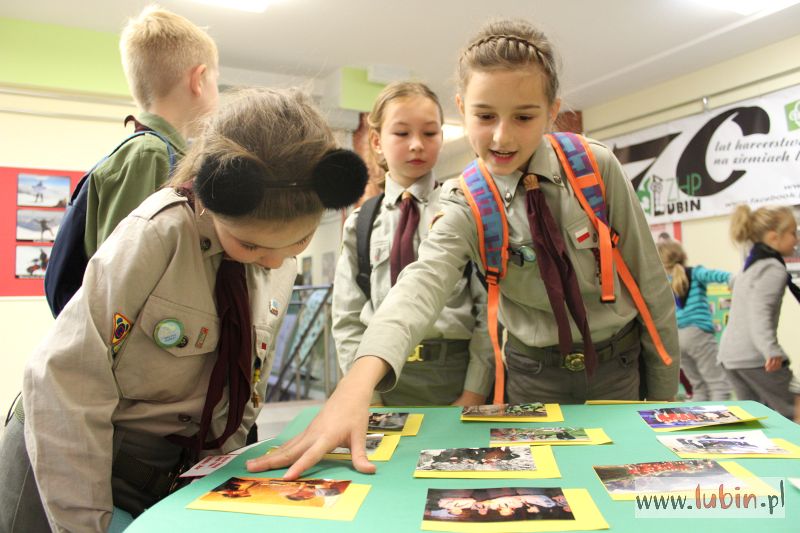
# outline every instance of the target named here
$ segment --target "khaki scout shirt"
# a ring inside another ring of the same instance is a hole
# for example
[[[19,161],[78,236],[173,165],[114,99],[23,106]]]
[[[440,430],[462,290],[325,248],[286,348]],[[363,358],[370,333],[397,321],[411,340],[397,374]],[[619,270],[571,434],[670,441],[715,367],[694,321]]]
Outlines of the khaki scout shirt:
[[[87,198],[86,227],[84,245],[87,257],[91,257],[119,223],[143,201],[168,181],[170,174],[169,156],[166,144],[160,139],[150,133],[136,137],[123,145],[96,168],[88,181]],[[180,160],[186,151],[186,142],[178,131],[164,119],[152,113],[143,112],[138,118],[140,123],[157,132],[169,140],[175,154],[176,165]]]
[[[371,299],[368,300],[356,282],[358,263],[356,244],[356,224],[358,211],[354,211],[345,222],[342,250],[335,273],[332,313],[334,335],[340,367],[346,372],[352,366],[361,339],[374,314],[390,291],[390,252],[400,217],[399,201],[405,189],[387,175],[385,196],[374,224],[370,242],[371,282]],[[440,313],[433,315],[425,326],[421,339],[470,340],[470,357],[463,389],[487,396],[491,387],[494,371],[493,351],[486,324],[486,291],[473,271],[472,279],[468,280],[462,275],[456,280]],[[415,249],[426,238],[432,221],[441,208],[439,202],[441,187],[437,188],[433,174],[428,174],[406,189],[413,194],[420,213],[420,222],[414,238]],[[411,309],[410,313],[416,313],[418,309]]]
[[[468,259],[480,264],[476,222],[457,180],[451,180],[444,184],[440,199],[444,215],[433,227],[419,249],[419,259],[407,267],[371,321],[356,356],[376,355],[386,360],[393,369],[378,386],[382,389],[390,388],[402,368],[407,352],[422,338],[429,323],[438,314]],[[679,354],[673,296],[637,196],[616,158],[604,145],[590,140],[606,189],[606,199],[611,225],[620,235],[619,247],[629,269],[636,280],[673,364],[666,367],[657,353],[650,337],[643,328],[642,342],[649,398],[668,399],[676,394],[679,368]],[[531,159],[529,170],[538,176],[549,208],[560,225],[568,254],[574,266],[586,309],[593,342],[605,341],[634,318],[641,319],[629,294],[615,275],[616,303],[601,303],[596,261],[591,249],[597,246],[594,229],[570,188],[553,149],[544,139]],[[511,334],[530,346],[543,347],[558,344],[557,329],[537,262],[524,262],[521,267],[509,261],[507,275],[500,283],[500,320]],[[509,244],[512,249],[532,245],[526,210],[526,193],[518,172],[511,176],[496,176],[495,181],[504,200],[509,229]],[[580,342],[580,333],[572,322],[573,341]],[[592,238],[577,240],[587,230]]]
[[[185,199],[170,188],[155,193],[121,223],[89,262],[83,286],[69,302],[27,364],[23,386],[26,444],[44,506],[57,531],[106,531],[113,508],[111,478],[114,431],[128,431],[163,436],[175,433],[189,437],[198,431],[220,332],[213,291],[223,252],[208,214],[196,215]],[[246,272],[252,319],[253,357],[262,361],[262,377],[256,387],[264,398],[280,322],[289,304],[297,262],[290,258],[277,271],[246,264]],[[157,323],[167,318],[181,321],[189,343],[183,347],[161,348],[152,340]],[[242,446],[258,412],[248,401],[241,427],[225,443],[223,452]],[[126,317],[132,325],[116,355],[111,345],[116,312]],[[226,390],[214,413],[209,439],[221,434],[227,420],[228,394]]]

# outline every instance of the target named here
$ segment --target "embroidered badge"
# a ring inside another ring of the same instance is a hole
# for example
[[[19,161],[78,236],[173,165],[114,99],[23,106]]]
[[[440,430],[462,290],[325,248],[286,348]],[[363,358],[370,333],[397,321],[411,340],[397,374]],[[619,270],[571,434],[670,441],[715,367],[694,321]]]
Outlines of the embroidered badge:
[[[208,329],[205,327],[201,327],[199,332],[198,337],[195,343],[195,347],[198,348],[202,348],[208,333]]]
[[[276,316],[279,314],[279,307],[278,300],[276,299],[272,299],[269,305],[269,309],[270,313]]]
[[[131,327],[131,323],[129,319],[120,313],[115,313],[113,319],[113,328],[111,342],[111,346],[115,354],[116,354],[125,338],[129,332]]]
[[[267,343],[265,342],[261,342],[260,346],[261,350],[266,351],[267,349]]]
[[[590,237],[590,233],[586,227],[585,227],[580,230],[576,232],[575,233],[575,237],[578,243],[582,243]]]

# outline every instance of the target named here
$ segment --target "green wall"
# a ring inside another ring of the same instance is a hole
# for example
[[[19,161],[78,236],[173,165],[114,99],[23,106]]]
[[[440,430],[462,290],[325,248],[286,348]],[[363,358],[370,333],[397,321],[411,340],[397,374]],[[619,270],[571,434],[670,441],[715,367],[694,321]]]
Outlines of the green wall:
[[[122,68],[118,46],[119,34],[80,29],[0,17],[0,84],[5,84],[82,92],[96,93],[124,97],[130,96]]]

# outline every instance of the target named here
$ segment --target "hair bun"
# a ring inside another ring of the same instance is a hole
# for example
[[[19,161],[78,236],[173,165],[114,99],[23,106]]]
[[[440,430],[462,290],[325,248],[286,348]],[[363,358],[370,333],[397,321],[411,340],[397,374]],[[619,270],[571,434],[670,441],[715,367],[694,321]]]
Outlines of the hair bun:
[[[368,170],[362,158],[353,151],[344,149],[335,149],[326,153],[313,170],[312,185],[314,190],[318,195],[323,205],[329,209],[341,209],[353,204],[363,195],[368,179]]]
[[[255,162],[247,158],[237,157],[222,162],[217,157],[209,157],[204,160],[194,181],[194,191],[205,207],[211,211],[223,215],[235,217],[246,215],[256,210],[263,200],[266,176],[262,168]]]

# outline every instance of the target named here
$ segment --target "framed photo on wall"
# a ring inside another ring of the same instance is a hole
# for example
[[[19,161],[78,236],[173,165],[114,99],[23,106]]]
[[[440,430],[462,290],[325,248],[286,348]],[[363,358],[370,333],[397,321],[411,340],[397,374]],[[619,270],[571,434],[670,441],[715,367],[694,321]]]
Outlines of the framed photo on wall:
[[[17,213],[16,236],[16,241],[53,242],[60,226],[65,211],[61,210],[49,210],[19,209]]]

